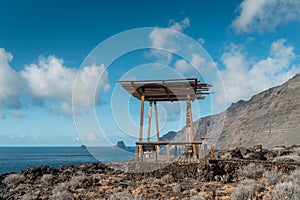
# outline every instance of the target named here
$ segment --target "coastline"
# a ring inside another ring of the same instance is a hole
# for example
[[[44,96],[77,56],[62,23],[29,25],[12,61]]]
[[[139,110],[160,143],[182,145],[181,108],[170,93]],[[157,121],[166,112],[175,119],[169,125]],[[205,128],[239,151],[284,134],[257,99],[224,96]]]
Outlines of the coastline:
[[[93,152],[96,157],[93,156],[86,148],[78,147],[64,147],[58,146],[60,147],[0,147],[0,174],[8,172],[19,172],[28,168],[29,167],[36,167],[46,165],[57,168],[63,165],[84,164],[101,161],[103,162],[106,161],[111,162],[109,161],[127,160],[131,159],[135,155],[118,149],[112,149],[112,147],[100,147],[95,150],[93,148]]]
[[[256,191],[260,198],[265,197],[272,194],[275,183],[271,183],[267,173],[276,171],[285,175],[281,177],[291,177],[296,171],[299,175],[299,168],[300,162],[296,160],[293,165],[287,164],[278,158],[285,158],[284,151],[279,155],[275,155],[275,151],[264,151],[263,156],[267,157],[267,160],[255,160],[241,159],[235,158],[244,151],[252,153],[254,149],[242,148],[237,148],[232,150],[216,153],[216,160],[212,160],[207,163],[202,162],[186,163],[175,162],[161,167],[157,165],[157,169],[151,171],[139,172],[135,171],[144,167],[149,170],[149,163],[120,162],[94,163],[64,166],[57,168],[53,168],[46,166],[35,167],[29,168],[18,173],[9,173],[0,175],[0,199],[97,199],[101,198],[110,199],[189,199],[231,199],[235,191],[239,189],[241,182],[246,180],[258,186]],[[231,156],[231,161],[225,157]],[[250,172],[256,172],[253,174],[246,174]],[[127,166],[127,171],[123,169]],[[271,160],[273,164],[270,165]]]

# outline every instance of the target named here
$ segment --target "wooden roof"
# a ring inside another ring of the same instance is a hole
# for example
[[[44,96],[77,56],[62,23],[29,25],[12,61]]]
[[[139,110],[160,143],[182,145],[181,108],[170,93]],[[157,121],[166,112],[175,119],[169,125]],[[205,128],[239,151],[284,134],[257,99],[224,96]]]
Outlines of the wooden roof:
[[[122,86],[126,90],[133,96],[141,101],[141,96],[144,95],[146,101],[182,101],[187,100],[189,95],[192,101],[195,100],[204,99],[206,95],[210,94],[209,89],[212,85],[205,83],[200,83],[197,78],[190,78],[186,79],[180,79],[158,80],[122,80],[118,81]]]

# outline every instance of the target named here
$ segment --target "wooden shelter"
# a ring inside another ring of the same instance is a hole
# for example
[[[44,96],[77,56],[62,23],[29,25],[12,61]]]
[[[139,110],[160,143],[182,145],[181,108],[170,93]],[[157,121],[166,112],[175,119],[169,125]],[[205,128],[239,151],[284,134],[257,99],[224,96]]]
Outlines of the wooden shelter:
[[[153,80],[122,80],[118,81],[122,86],[126,90],[134,97],[141,101],[140,119],[139,140],[136,144],[136,159],[143,158],[144,152],[155,152],[155,157],[157,161],[157,156],[160,152],[160,146],[166,146],[166,160],[170,162],[170,146],[174,145],[176,150],[178,145],[185,145],[185,149],[186,155],[197,157],[197,146],[201,145],[203,141],[195,141],[195,137],[192,114],[191,101],[204,99],[206,95],[210,94],[209,89],[212,85],[206,83],[202,83],[196,78],[190,78],[186,79]],[[167,101],[171,102],[176,101],[186,101],[186,141],[160,141],[158,122],[158,115],[156,102],[160,101]],[[149,102],[148,126],[147,135],[147,141],[143,141],[143,128],[145,101]],[[156,135],[157,141],[150,141],[150,134],[152,115],[152,107],[154,103],[156,127]]]

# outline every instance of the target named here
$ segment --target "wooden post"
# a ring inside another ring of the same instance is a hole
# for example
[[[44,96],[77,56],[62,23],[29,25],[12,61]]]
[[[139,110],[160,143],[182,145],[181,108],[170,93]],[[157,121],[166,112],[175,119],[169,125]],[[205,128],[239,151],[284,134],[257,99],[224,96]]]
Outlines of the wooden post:
[[[142,163],[143,161],[143,149],[142,145],[139,145],[139,156],[141,160]]]
[[[159,161],[158,160],[157,146],[156,145],[156,149],[154,153],[155,158],[155,162]]]
[[[190,141],[190,126],[189,121],[190,123],[189,116],[189,102],[190,104],[189,100],[187,100],[186,105],[186,141]]]
[[[203,155],[205,159],[205,163],[207,163],[207,154],[206,156],[207,152],[207,143],[205,142],[203,146],[203,154],[205,155]]]
[[[135,161],[138,162],[139,162],[139,147],[140,146],[136,145],[135,150]]]
[[[159,143],[160,139],[159,132],[158,119],[158,115],[156,101],[154,103],[155,114],[156,124],[156,132],[157,140]],[[160,147],[161,146],[157,145],[157,153],[160,154]]]
[[[189,106],[190,102],[189,99],[189,95],[188,98],[186,102],[186,141],[189,142],[191,141],[190,138],[191,140],[190,135],[190,123],[189,116],[190,118],[189,111],[190,111]],[[191,145],[187,144],[185,146],[185,157],[187,161],[190,155],[190,146]]]
[[[145,98],[143,94],[141,97],[141,105],[140,120],[140,130],[139,137],[139,141],[142,142],[143,134],[143,125],[144,111],[144,102]]]
[[[166,162],[170,162],[170,145],[166,145]]]
[[[214,145],[212,144],[210,149],[211,153],[211,159],[214,160]]]
[[[192,110],[191,108],[190,97],[188,94],[189,108],[189,116],[190,114],[189,118],[190,122],[191,134],[191,141],[194,141],[195,137],[195,133],[193,123]],[[194,157],[197,157],[197,153],[196,146],[195,144],[191,145],[193,146],[193,151]]]
[[[152,101],[150,101],[150,104],[148,116],[148,128],[147,141],[149,142],[150,141],[150,137],[151,125],[152,111]]]

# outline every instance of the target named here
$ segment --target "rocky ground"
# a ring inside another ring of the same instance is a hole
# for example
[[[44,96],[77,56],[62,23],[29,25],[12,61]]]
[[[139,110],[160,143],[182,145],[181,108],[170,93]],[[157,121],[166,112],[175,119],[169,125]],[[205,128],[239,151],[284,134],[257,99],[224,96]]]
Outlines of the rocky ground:
[[[134,168],[142,168],[141,164],[115,163],[111,164],[95,163],[80,165],[73,165],[56,168],[45,166],[29,168],[17,174],[15,173],[4,174],[0,175],[0,199],[23,199],[23,200],[34,199],[112,199],[229,199],[299,199],[300,195],[300,172],[299,167],[300,157],[298,151],[293,151],[298,148],[286,148],[282,147],[273,151],[265,150],[258,146],[253,148],[237,148],[233,150],[220,152],[216,154],[216,160],[206,163],[202,162],[196,163],[173,163],[163,168],[148,172],[138,173],[134,173]],[[122,171],[126,167],[126,172]]]

